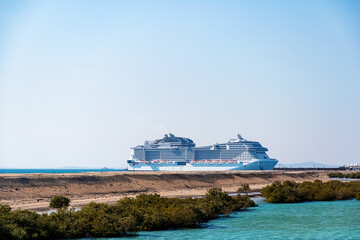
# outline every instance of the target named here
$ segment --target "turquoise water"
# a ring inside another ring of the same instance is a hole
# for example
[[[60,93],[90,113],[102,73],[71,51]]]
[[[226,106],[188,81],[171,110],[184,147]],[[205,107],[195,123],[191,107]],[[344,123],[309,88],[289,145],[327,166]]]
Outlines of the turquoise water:
[[[119,171],[126,171],[122,169],[0,169],[0,174],[3,173],[72,173],[91,172],[100,172]]]
[[[144,240],[145,239],[204,239],[208,240],[217,239],[222,239],[226,240],[235,239],[334,239],[360,239],[360,201],[351,200],[345,201],[317,202],[311,202],[292,204],[270,204],[263,201],[258,202],[259,206],[247,211],[234,213],[228,218],[224,217],[209,222],[204,228],[194,229],[175,230],[144,232],[139,232],[137,237],[113,238],[114,239]]]

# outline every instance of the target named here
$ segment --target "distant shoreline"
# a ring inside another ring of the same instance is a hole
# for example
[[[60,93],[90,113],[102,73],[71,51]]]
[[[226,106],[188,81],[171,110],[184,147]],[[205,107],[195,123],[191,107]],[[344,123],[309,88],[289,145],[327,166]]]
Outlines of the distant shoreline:
[[[46,173],[54,173],[52,174],[61,173],[76,173],[97,172],[116,172],[127,171],[127,169],[123,169],[103,168],[42,168],[29,168],[25,169],[9,168],[0,168],[0,177],[2,174],[13,173],[25,174],[32,173],[41,173],[39,174]]]
[[[158,171],[132,171],[125,168],[120,169],[108,168],[23,168],[25,169],[17,168],[0,168],[0,176],[10,173],[17,174],[51,174],[74,173],[81,173],[104,172],[136,172],[140,173],[147,172],[160,172]],[[343,171],[347,170],[343,167],[334,168],[316,167],[315,168],[297,167],[292,168],[290,167],[273,168],[275,169],[272,171]]]
[[[212,172],[143,172],[120,171],[116,172],[92,172],[70,173],[58,173],[54,174],[48,173],[30,173],[26,174],[14,173],[0,174],[0,203],[9,205],[14,209],[27,209],[41,211],[48,210],[49,199],[55,195],[64,195],[70,198],[72,207],[81,207],[92,201],[107,203],[115,203],[120,199],[126,197],[132,197],[142,193],[156,193],[168,197],[176,197],[199,196],[204,195],[209,188],[214,187],[220,187],[225,191],[231,193],[235,192],[241,183],[248,183],[253,191],[258,191],[275,181],[280,181],[291,180],[296,182],[320,180],[327,181],[331,179],[327,176],[328,171],[234,171]]]

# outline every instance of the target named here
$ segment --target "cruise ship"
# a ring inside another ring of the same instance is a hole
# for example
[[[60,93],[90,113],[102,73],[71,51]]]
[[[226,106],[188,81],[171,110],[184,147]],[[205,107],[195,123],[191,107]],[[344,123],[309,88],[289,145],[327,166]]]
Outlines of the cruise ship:
[[[263,147],[259,142],[245,140],[239,133],[236,139],[231,139],[225,143],[217,143],[209,146],[195,147],[195,143],[191,139],[183,137],[176,137],[173,133],[166,134],[162,139],[158,139],[153,141],[145,141],[144,144],[131,148],[130,158],[127,162],[128,166],[128,170],[135,171],[139,170],[142,171],[212,171],[235,170],[272,170],[278,162],[276,159],[270,159],[266,153],[268,149]]]

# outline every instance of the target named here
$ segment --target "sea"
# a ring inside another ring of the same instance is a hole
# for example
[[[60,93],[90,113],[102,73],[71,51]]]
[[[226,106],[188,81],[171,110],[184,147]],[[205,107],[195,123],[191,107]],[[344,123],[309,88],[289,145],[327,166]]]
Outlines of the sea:
[[[224,240],[230,240],[247,239],[251,240],[262,239],[295,240],[299,239],[320,240],[336,239],[347,240],[360,240],[360,201],[354,200],[333,201],[325,202],[311,202],[288,204],[276,204],[266,203],[261,197],[256,200],[258,206],[245,211],[232,213],[230,217],[222,217],[211,221],[201,228],[191,229],[184,229],[160,231],[143,231],[132,237],[111,238],[109,239],[127,240],[163,240],[168,239],[181,240],[185,239]],[[96,238],[104,240],[110,238]]]
[[[104,172],[123,171],[128,171],[125,169],[116,169],[104,168],[102,169],[0,169],[0,174],[9,173],[73,173],[92,172]]]

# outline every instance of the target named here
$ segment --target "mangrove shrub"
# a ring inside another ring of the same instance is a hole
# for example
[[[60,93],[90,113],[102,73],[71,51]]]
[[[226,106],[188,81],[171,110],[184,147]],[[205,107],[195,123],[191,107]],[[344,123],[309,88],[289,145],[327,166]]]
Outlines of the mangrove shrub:
[[[245,192],[247,196],[249,191],[250,191],[250,187],[248,183],[242,183],[238,189],[237,188],[237,192],[241,193]]]
[[[101,237],[118,237],[133,233],[142,230],[154,230],[197,227],[204,223],[221,215],[228,215],[233,211],[240,211],[256,205],[248,196],[230,196],[224,192],[219,188],[211,188],[204,198],[168,198],[162,197],[156,194],[141,194],[134,198],[126,198],[122,199],[113,205],[91,202],[80,210],[66,209],[66,201],[58,201],[63,204],[51,205],[59,210],[50,214],[39,214],[35,212],[26,210],[18,210],[12,211],[10,207],[6,205],[0,205],[0,239],[14,240],[25,239],[59,239]]]
[[[306,181],[301,183],[296,183],[292,181],[285,181],[282,183],[277,181],[270,185],[262,189],[261,193],[263,197],[265,197],[267,202],[272,203],[292,203],[308,201],[320,201],[343,200],[350,199],[355,197],[360,200],[357,196],[360,194],[360,181],[350,182],[342,182],[333,180],[333,181],[324,182],[317,180],[313,182]]]
[[[70,203],[70,199],[64,196],[58,195],[56,196],[54,196],[50,201],[49,207],[52,208],[59,209],[68,208]]]
[[[360,172],[356,172],[348,173],[345,174],[340,172],[334,172],[332,173],[328,173],[327,175],[331,178],[347,178],[360,179]]]

